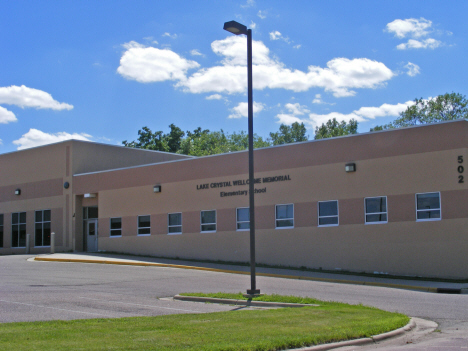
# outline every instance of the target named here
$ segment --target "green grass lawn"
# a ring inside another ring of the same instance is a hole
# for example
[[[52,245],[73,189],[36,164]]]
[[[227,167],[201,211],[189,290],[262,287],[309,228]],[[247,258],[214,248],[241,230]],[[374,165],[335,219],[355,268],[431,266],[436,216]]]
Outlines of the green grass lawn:
[[[401,314],[387,312],[372,307],[320,301],[313,299],[296,298],[302,303],[319,303],[320,307],[287,308],[260,310],[242,310],[203,314],[187,314],[151,317],[139,317],[115,319],[99,319],[64,321],[13,323],[0,324],[0,350],[154,350],[257,350],[278,350],[371,336],[401,327],[408,323],[409,318]],[[280,300],[290,303],[293,298],[272,295],[261,298]]]

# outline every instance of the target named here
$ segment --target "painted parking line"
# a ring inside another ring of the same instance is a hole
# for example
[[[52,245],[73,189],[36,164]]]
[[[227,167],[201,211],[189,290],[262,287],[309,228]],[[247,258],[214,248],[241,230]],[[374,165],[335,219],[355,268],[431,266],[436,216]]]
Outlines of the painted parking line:
[[[152,305],[137,304],[133,303],[124,302],[107,300],[98,299],[85,297],[80,297],[78,298],[84,299],[102,302],[113,303],[129,305],[132,305],[142,307],[146,307],[164,309],[179,311],[189,312],[196,313],[203,313],[202,311],[190,310],[174,308],[164,307]]]
[[[0,300],[0,302],[15,304],[28,306],[35,307],[44,308],[62,311],[78,313],[95,315],[103,317],[102,316],[104,315],[101,313],[96,313],[80,311],[66,309],[54,307],[49,306],[41,305],[26,303],[12,301]]]

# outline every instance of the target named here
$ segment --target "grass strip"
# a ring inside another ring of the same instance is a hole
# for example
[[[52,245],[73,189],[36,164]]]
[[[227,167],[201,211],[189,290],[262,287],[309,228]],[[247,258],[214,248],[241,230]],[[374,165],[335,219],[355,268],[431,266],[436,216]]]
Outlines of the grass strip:
[[[263,351],[282,350],[371,336],[399,328],[407,324],[410,319],[402,314],[383,311],[372,307],[320,301],[307,298],[298,298],[298,301],[312,301],[320,303],[319,307],[287,308],[260,310],[240,310],[225,312],[198,314],[186,314],[149,317],[138,317],[115,319],[99,319],[64,321],[13,323],[0,324],[0,350],[121,350],[150,350],[171,351],[186,350]],[[271,298],[292,301],[294,297],[281,297],[277,295],[269,295],[266,299]]]

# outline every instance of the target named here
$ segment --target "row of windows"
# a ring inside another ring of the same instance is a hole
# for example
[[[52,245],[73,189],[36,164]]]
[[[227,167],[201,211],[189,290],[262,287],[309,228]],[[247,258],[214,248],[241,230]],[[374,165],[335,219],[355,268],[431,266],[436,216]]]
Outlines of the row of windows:
[[[417,221],[437,220],[441,219],[440,192],[428,193],[416,194],[416,217]],[[364,198],[364,216],[366,224],[388,223],[387,200],[386,196]],[[318,227],[339,225],[339,211],[338,200],[331,200],[329,201],[319,201],[317,206],[318,214]],[[284,228],[294,228],[294,204],[279,204],[275,206],[275,228],[279,229]],[[216,210],[200,211],[200,232],[216,232],[217,228],[216,214]],[[250,215],[249,208],[244,207],[236,209],[236,229],[239,231],[250,229]],[[167,219],[168,234],[182,234],[182,213],[169,213]],[[151,224],[149,215],[138,216],[137,231],[138,235],[150,235]],[[122,219],[118,217],[110,219],[110,236],[122,236]]]
[[[50,246],[51,220],[51,210],[39,210],[35,212],[35,227],[34,246],[39,247],[46,246]],[[26,212],[12,213],[11,229],[12,237],[11,248],[26,247]],[[0,247],[3,247],[4,221],[4,215],[0,213]]]

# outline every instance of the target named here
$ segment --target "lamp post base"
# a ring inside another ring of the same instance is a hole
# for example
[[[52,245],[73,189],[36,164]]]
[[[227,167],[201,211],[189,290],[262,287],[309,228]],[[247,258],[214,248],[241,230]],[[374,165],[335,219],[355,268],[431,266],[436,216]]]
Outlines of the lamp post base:
[[[246,297],[253,297],[260,296],[263,294],[260,294],[260,289],[254,289],[256,290],[248,289],[247,292],[248,293],[243,295]]]

